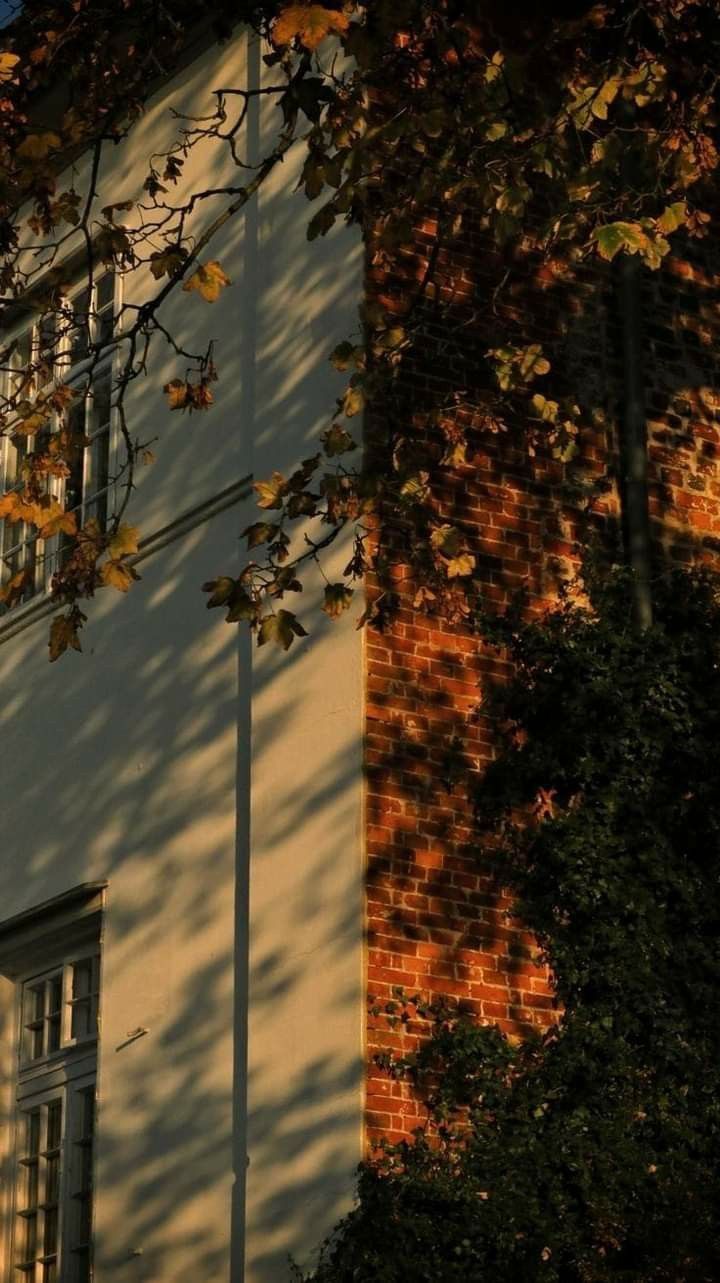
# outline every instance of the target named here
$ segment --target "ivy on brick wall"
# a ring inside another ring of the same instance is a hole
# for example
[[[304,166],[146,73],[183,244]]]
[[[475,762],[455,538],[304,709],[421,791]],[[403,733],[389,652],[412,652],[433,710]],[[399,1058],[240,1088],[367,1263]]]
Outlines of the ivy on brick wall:
[[[429,1037],[414,1055],[384,1062],[388,1075],[409,1079],[428,1106],[431,1122],[415,1143],[387,1146],[361,1173],[357,1205],[327,1245],[313,1283],[404,1283],[408,1280],[577,1283],[617,1280],[710,1283],[720,1277],[720,1032],[715,1001],[720,965],[718,860],[720,816],[717,745],[720,739],[720,603],[717,583],[707,576],[676,573],[657,589],[657,623],[643,635],[630,626],[625,572],[588,576],[589,607],[567,602],[541,621],[498,637],[517,664],[517,678],[494,695],[502,748],[477,791],[478,861],[492,860],[497,881],[513,892],[519,917],[533,931],[554,978],[559,1017],[549,1032],[516,1042],[444,1000],[426,1008],[418,997],[399,993],[387,1012],[389,1022],[425,1022]],[[489,856],[484,835],[496,834]]]

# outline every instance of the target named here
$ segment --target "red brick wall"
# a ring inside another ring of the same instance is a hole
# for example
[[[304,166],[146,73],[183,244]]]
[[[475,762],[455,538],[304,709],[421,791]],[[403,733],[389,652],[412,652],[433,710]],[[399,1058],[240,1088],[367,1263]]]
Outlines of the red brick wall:
[[[448,624],[412,607],[416,585],[399,570],[396,577],[397,606],[380,630],[369,631],[367,650],[367,897],[368,991],[379,1005],[392,1000],[395,986],[423,996],[448,995],[513,1035],[555,1016],[547,975],[533,960],[534,945],[484,868],[468,795],[493,751],[492,729],[481,708],[483,687],[510,674],[506,661],[463,626]],[[572,277],[559,264],[538,270],[530,260],[509,301],[531,315],[536,339],[559,338],[562,375],[577,382],[597,411],[594,425],[583,434],[581,459],[567,468],[543,453],[531,459],[516,435],[476,436],[468,461],[449,478],[440,516],[463,526],[476,553],[486,599],[501,609],[520,585],[528,589],[528,610],[542,610],[577,563],[579,546],[595,531],[611,552],[620,548],[616,417],[620,394],[616,304],[611,281],[588,272]],[[703,269],[677,257],[646,283],[646,332],[651,508],[658,548],[673,561],[715,558],[714,534],[720,533],[720,499],[714,383],[719,277],[707,270],[708,254],[702,247]],[[411,1051],[424,1031],[420,1021],[390,1028],[383,1016],[369,1016],[367,1120],[369,1136],[407,1137],[425,1118],[409,1090],[375,1065],[378,1053]],[[486,306],[492,272],[481,240],[466,239],[460,252],[445,258],[443,288],[461,310]],[[432,358],[432,340],[402,377],[410,415],[446,377],[448,389],[462,377],[461,364]],[[421,276],[432,236],[418,237],[418,254],[401,273],[371,273],[371,287],[387,305],[402,311],[410,279]]]

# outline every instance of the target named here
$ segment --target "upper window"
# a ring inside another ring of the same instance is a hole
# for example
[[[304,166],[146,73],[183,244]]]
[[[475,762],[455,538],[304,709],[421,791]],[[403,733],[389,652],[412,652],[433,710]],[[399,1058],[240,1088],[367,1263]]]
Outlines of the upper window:
[[[45,906],[34,915],[22,914],[18,927],[0,928],[0,968],[15,982],[18,1010],[14,1141],[12,1154],[6,1155],[14,1171],[13,1211],[7,1246],[9,1263],[2,1280],[25,1280],[29,1283],[90,1283],[92,1272],[92,1216],[98,1014],[100,989],[100,910],[102,891],[93,885],[61,898],[61,904]]]
[[[23,1064],[34,1063],[83,1039],[96,1036],[99,988],[99,955],[92,955],[68,962],[25,983],[22,996],[23,1030],[21,1058]]]
[[[75,444],[69,462],[53,461],[53,438],[62,425],[59,412],[54,412],[34,434],[6,432],[0,458],[1,493],[23,488],[31,459],[43,458],[44,490],[76,516],[78,528],[94,517],[102,530],[107,521],[113,447],[111,400],[113,372],[112,348],[93,360],[93,346],[105,342],[112,335],[115,313],[115,277],[106,270],[91,285],[69,292],[54,311],[31,324],[17,327],[2,343],[8,354],[4,375],[4,395],[14,401],[28,399],[60,385],[70,386],[74,394],[68,412],[69,440]],[[60,534],[43,540],[35,527],[23,521],[0,521],[0,586],[15,585],[14,600],[25,600],[49,588],[54,572],[61,566],[69,540]]]

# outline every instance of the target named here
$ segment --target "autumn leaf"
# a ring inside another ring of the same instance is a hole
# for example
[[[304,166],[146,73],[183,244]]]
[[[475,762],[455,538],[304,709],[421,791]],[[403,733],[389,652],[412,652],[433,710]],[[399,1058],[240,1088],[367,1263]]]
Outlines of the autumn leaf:
[[[223,288],[232,283],[217,261],[213,260],[207,264],[199,266],[196,270],[183,285],[182,289],[186,292],[197,291],[206,302],[216,302]]]
[[[687,206],[685,201],[678,201],[666,207],[662,214],[657,220],[657,227],[662,233],[669,234],[677,230],[680,226],[684,224],[687,218]]]
[[[137,553],[139,549],[139,532],[137,527],[122,522],[117,531],[110,541],[108,548],[110,559],[117,560],[124,556]]]
[[[8,609],[22,600],[26,587],[30,584],[31,578],[30,572],[26,569],[22,569],[13,576],[0,590],[0,600]]]
[[[54,662],[69,648],[79,651],[83,650],[78,635],[78,629],[84,617],[76,610],[72,610],[66,615],[59,615],[54,618],[51,625],[48,645],[50,662]]]
[[[168,399],[169,406],[170,410],[183,409],[187,407],[189,400],[189,385],[186,380],[174,379],[164,385],[163,390]]]
[[[322,610],[331,618],[338,618],[350,605],[354,594],[353,589],[342,583],[332,583],[325,586]]]
[[[333,423],[322,435],[324,453],[329,457],[334,457],[354,450],[358,447],[351,435],[338,423]]]
[[[77,533],[77,522],[74,512],[66,511],[61,504],[53,499],[48,505],[38,505],[38,516],[39,534],[41,538],[48,539],[61,532],[71,536]]]
[[[433,531],[430,539],[431,545],[434,549],[449,557],[454,557],[459,552],[462,538],[459,530],[452,525],[446,524],[439,527]]]
[[[343,396],[342,407],[344,412],[347,417],[352,417],[361,412],[365,405],[365,395],[362,386],[358,385],[350,385]]]
[[[191,413],[197,410],[208,410],[214,401],[214,395],[207,380],[202,378],[198,384],[189,384],[189,409]]]
[[[172,276],[181,269],[188,253],[183,249],[173,248],[151,254],[149,263],[151,272],[154,278],[158,280],[164,275]]]
[[[281,508],[286,486],[285,478],[279,472],[274,471],[269,481],[261,481],[254,483],[254,489],[257,497],[256,502],[259,507],[265,509]]]
[[[19,491],[11,491],[0,497],[0,517],[11,523],[23,521],[37,526],[43,518],[39,514],[39,506],[33,501],[28,499],[26,495]]]
[[[208,609],[227,606],[226,622],[231,623],[243,620],[253,622],[257,619],[258,611],[257,605],[243,586],[241,581],[228,576],[222,576],[202,584],[202,591],[210,594],[206,604]]]
[[[29,134],[16,149],[17,157],[33,161],[40,161],[45,160],[51,151],[59,149],[62,145],[60,137],[52,132],[46,132],[39,134]]]
[[[445,567],[447,575],[449,579],[468,576],[472,574],[475,568],[476,562],[475,556],[466,552],[450,560]]]
[[[280,609],[276,614],[268,615],[261,620],[258,635],[258,645],[262,645],[269,641],[273,641],[286,651],[288,650],[293,641],[295,636],[308,636],[306,631],[292,612]]]
[[[305,48],[313,52],[331,32],[340,35],[348,29],[349,18],[343,13],[327,9],[320,5],[291,5],[280,13],[273,27],[272,38],[275,45],[284,46],[296,39]]]
[[[236,585],[236,580],[228,576],[223,576],[207,582],[202,585],[202,591],[210,594],[206,605],[208,609],[225,605],[228,601]]]
[[[111,586],[124,593],[128,591],[134,581],[138,580],[140,577],[133,567],[121,561],[111,559],[103,563],[100,568],[100,574],[103,585]]]
[[[608,116],[608,109],[616,97],[622,83],[620,78],[616,76],[607,80],[598,90],[592,100],[591,109],[593,116],[601,120],[607,120]]]
[[[280,527],[276,524],[265,522],[257,522],[250,525],[242,532],[241,537],[246,537],[248,542],[248,550],[265,543],[271,541],[279,531]]]
[[[37,432],[48,422],[49,416],[49,411],[40,409],[35,411],[25,418],[21,419],[13,425],[13,431],[15,435],[31,436]]]
[[[0,55],[0,83],[7,83],[13,79],[15,69],[20,61],[19,56],[9,52],[2,52]]]

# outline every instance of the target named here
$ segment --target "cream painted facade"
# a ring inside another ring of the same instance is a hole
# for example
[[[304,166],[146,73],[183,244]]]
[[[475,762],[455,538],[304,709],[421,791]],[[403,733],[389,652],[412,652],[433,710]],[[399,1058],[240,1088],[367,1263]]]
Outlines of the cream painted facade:
[[[190,419],[167,411],[159,388],[183,371],[170,351],[157,346],[150,378],[133,386],[129,408],[133,433],[158,437],[156,465],[143,471],[129,515],[143,533],[142,580],[126,598],[105,588],[90,606],[83,653],[47,664],[48,606],[35,600],[0,619],[0,736],[3,782],[0,917],[4,922],[86,882],[107,883],[103,918],[95,1230],[95,1283],[283,1282],[291,1255],[303,1262],[349,1201],[362,1135],[362,799],[361,744],[362,641],[351,617],[333,625],[303,600],[312,636],[285,655],[252,648],[247,635],[204,608],[201,583],[240,564],[239,532],[255,517],[250,482],[309,454],[311,436],[325,426],[335,391],[325,354],[355,323],[361,285],[361,248],[347,232],[308,247],[303,196],[293,196],[292,156],[247,215],[228,230],[216,252],[233,283],[214,307],[183,294],[169,301],[164,318],[175,334],[197,345],[214,338],[221,376],[212,413]],[[116,200],[132,194],[145,175],[144,161],[171,129],[169,106],[196,115],[209,109],[212,88],[259,75],[259,51],[240,36],[226,47],[207,50],[157,96],[125,145],[105,157],[105,178]],[[17,1276],[7,1252],[14,1175],[13,1128],[17,1029],[16,985],[0,981],[4,1283]],[[205,149],[189,182],[220,180],[226,161]],[[250,113],[248,146],[260,150],[264,123]]]

